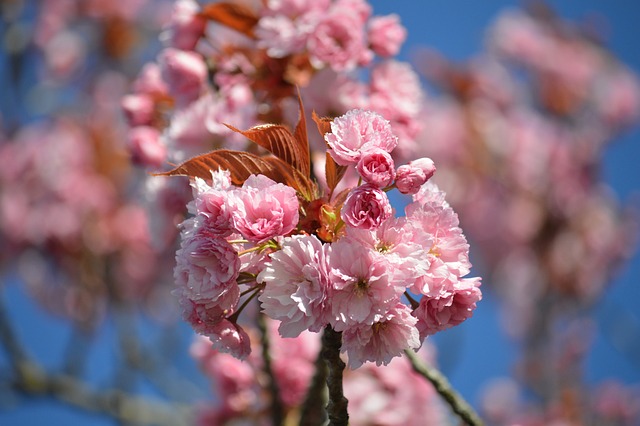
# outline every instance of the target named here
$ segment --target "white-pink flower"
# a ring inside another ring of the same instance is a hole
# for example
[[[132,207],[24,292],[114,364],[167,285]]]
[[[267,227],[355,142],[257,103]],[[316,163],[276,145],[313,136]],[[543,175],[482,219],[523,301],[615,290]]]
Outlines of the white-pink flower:
[[[393,56],[398,53],[402,44],[405,40],[407,33],[406,29],[400,24],[400,20],[397,14],[382,16],[377,16],[370,19],[368,26],[368,33],[369,43],[373,51],[380,56]]]
[[[282,337],[295,337],[305,330],[318,332],[328,323],[329,301],[331,286],[329,279],[329,267],[330,245],[323,245],[321,241],[313,235],[294,235],[283,240],[281,244],[282,249],[271,255],[271,261],[257,277],[257,282],[265,282],[265,288],[260,298],[263,310],[269,317],[282,321],[279,330]]]
[[[396,304],[405,289],[404,283],[394,281],[389,262],[377,252],[353,240],[342,239],[332,245],[332,250],[330,258],[330,280],[332,284],[333,292],[331,297],[332,311],[332,325],[338,332],[356,324],[372,324],[380,320],[387,311]]]
[[[430,258],[427,247],[432,246],[425,241],[416,242],[414,236],[415,228],[404,218],[392,218],[385,221],[379,228],[368,230],[348,227],[345,238],[354,240],[374,251],[376,251],[386,258],[392,267],[389,272],[393,274],[393,280],[404,283],[407,288],[418,279],[426,274],[430,267]]]
[[[412,314],[418,319],[417,325],[422,339],[439,331],[458,325],[473,315],[473,311],[476,307],[476,303],[481,300],[482,296],[480,289],[481,279],[478,277],[461,279],[451,290],[442,291],[442,293],[436,297],[429,297],[425,296],[420,300],[420,304]]]
[[[296,227],[299,219],[299,205],[295,189],[288,186],[274,181],[263,175],[252,175],[245,182],[242,187],[232,192],[230,202],[233,210],[232,215],[236,230],[248,240],[257,244],[263,243],[275,237],[287,235]]]
[[[356,109],[334,119],[331,124],[331,133],[326,133],[324,137],[330,148],[329,152],[337,164],[346,166],[356,165],[365,151],[376,148],[381,149],[390,153],[396,147],[398,142],[397,138],[392,132],[389,122],[375,112],[360,110]]]
[[[356,167],[358,172],[364,181],[379,188],[384,188],[388,186],[394,181],[395,175],[395,169],[394,162],[390,154],[385,150],[378,148],[373,148],[362,153]]]
[[[421,342],[418,331],[416,327],[417,319],[411,315],[410,308],[402,303],[398,303],[373,324],[358,324],[344,330],[342,334],[342,351],[347,353],[349,367],[353,369],[360,367],[363,363],[369,361],[374,362],[379,366],[383,364],[387,365],[394,357],[401,356],[404,350],[420,348]]]
[[[370,184],[366,184],[355,188],[350,191],[341,209],[341,219],[349,226],[361,229],[374,229],[378,227],[393,215],[393,211],[386,193],[380,189]]]

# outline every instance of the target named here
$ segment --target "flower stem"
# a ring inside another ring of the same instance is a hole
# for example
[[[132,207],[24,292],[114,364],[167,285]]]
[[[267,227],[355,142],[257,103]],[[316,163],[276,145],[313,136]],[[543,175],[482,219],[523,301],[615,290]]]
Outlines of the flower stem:
[[[405,291],[404,295],[408,300],[411,306],[412,310],[414,310],[419,306],[419,302],[416,301],[408,292],[409,291]]]
[[[483,422],[478,415],[468,403],[464,400],[462,396],[455,391],[444,375],[434,368],[426,365],[421,361],[413,350],[406,349],[405,354],[410,361],[413,368],[416,372],[428,380],[445,401],[449,404],[454,412],[469,426],[482,426]]]
[[[328,371],[327,384],[329,392],[329,401],[327,407],[327,412],[329,419],[329,426],[347,426],[349,417],[347,409],[348,401],[343,393],[343,373],[345,364],[340,357],[340,351],[342,340],[342,332],[336,332],[329,324],[325,328],[322,339],[322,355],[328,367]]]
[[[262,285],[258,285],[250,289],[254,291],[243,303],[234,314],[229,317],[228,320],[234,323],[236,322],[240,314],[243,310],[250,302],[254,298],[258,295],[260,291],[263,287]]]

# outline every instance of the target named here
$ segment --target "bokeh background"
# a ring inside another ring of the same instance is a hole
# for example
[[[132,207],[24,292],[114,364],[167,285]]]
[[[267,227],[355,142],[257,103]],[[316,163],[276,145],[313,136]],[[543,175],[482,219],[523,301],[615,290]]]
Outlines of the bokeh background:
[[[640,253],[636,250],[634,255],[619,268],[605,295],[593,309],[590,351],[586,357],[584,369],[586,383],[595,385],[611,378],[634,387],[640,386],[640,312],[636,304],[640,297]],[[501,10],[519,6],[518,2],[486,0],[479,2],[461,0],[416,2],[407,0],[389,1],[371,1],[376,14],[398,13],[408,32],[408,37],[400,57],[411,62],[422,47],[434,48],[450,59],[462,63],[483,49],[487,29]],[[494,295],[486,290],[473,318],[462,325],[434,337],[438,350],[438,364],[455,387],[475,406],[479,406],[483,389],[493,381],[512,374],[513,362],[518,350],[516,343],[504,335],[501,323],[504,319]],[[53,367],[63,364],[72,331],[67,320],[44,311],[28,297],[10,265],[3,264],[2,281],[4,303],[7,313],[30,354],[45,366]],[[640,3],[632,0],[609,2],[593,0],[565,0],[547,2],[561,17],[571,20],[589,19],[596,23],[608,47],[628,67],[640,75],[640,51],[637,43],[640,38]],[[71,408],[46,396],[29,398],[16,394],[7,388],[0,388],[0,425],[112,425],[113,421],[100,415]],[[623,133],[604,153],[602,176],[619,201],[640,207],[640,130],[637,126]],[[190,396],[206,396],[208,387],[187,352],[193,333],[186,325],[170,329],[170,339],[163,335],[168,329],[157,330],[152,323],[136,317],[127,327],[133,327],[149,341],[167,339],[166,349],[174,352],[174,365],[166,380],[188,378],[196,384]],[[121,360],[114,344],[118,324],[107,321],[98,327],[88,353],[87,370],[91,383],[105,383]],[[8,22],[4,20],[0,31],[6,42],[0,58],[1,81],[5,86],[0,88],[1,117],[5,125],[13,118],[28,114],[18,103],[8,75],[12,65],[7,50]],[[150,23],[145,33],[150,43],[139,51],[140,62],[153,57],[159,46],[154,40],[154,25]],[[27,2],[26,22],[35,17],[40,2]],[[155,396],[154,388],[142,382],[135,385],[137,392]],[[0,374],[6,374],[8,359],[6,352],[0,350]],[[70,105],[78,95],[71,88],[67,94]],[[2,2],[6,12],[10,2]],[[483,273],[480,265],[475,274]]]

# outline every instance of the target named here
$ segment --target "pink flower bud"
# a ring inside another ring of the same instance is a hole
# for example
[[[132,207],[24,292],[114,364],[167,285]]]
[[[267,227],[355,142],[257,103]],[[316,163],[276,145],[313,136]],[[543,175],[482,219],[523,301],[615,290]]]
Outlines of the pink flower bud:
[[[371,49],[377,54],[381,56],[394,56],[399,52],[400,48],[406,37],[406,29],[400,23],[399,17],[395,14],[390,14],[392,15],[373,17],[369,22],[368,36]]]
[[[188,51],[184,51],[172,48],[167,48],[160,53],[159,58],[163,78],[167,81],[170,94],[175,98],[178,103],[183,105],[191,102],[198,98],[204,86],[208,71],[202,56],[194,52]]]
[[[153,100],[150,96],[143,94],[131,94],[123,97],[121,104],[127,121],[130,126],[140,126],[149,125],[153,119],[154,111],[154,104]]]
[[[160,143],[160,132],[155,128],[147,126],[138,126],[129,130],[128,138],[129,140],[129,148],[134,162],[144,166],[159,167],[166,161],[166,147]]]
[[[393,211],[387,196],[385,192],[370,184],[366,184],[352,190],[348,195],[341,211],[341,217],[346,224],[352,227],[362,229],[376,229],[392,215]]]
[[[401,193],[406,194],[416,194],[424,183],[433,176],[436,170],[434,163],[431,159],[425,157],[410,162],[409,164],[401,166],[397,169],[396,176],[396,186]]]
[[[374,148],[363,153],[357,165],[357,170],[361,177],[367,182],[379,188],[383,188],[388,186],[393,182],[395,175],[395,168],[393,159],[389,153],[382,149]]]

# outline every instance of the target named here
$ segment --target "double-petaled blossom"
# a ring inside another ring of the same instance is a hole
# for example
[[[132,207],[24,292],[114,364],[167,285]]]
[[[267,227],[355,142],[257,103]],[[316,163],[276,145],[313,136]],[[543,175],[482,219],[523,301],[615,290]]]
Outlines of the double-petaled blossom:
[[[385,257],[354,240],[342,239],[332,245],[332,250],[330,258],[330,280],[332,287],[332,295],[331,299],[332,311],[331,323],[335,330],[341,331],[358,324],[366,324],[370,325],[381,320],[384,316],[397,302],[405,289],[405,283],[394,280],[393,266]]]
[[[380,115],[370,111],[358,110],[352,110],[341,116],[335,118],[331,124],[331,132],[324,135],[329,147],[329,151],[336,163],[346,166],[357,164],[365,151],[376,148],[390,152],[396,147],[398,142],[397,138],[392,132],[389,122]]]
[[[320,240],[313,235],[296,235],[284,239],[281,245],[281,249],[271,255],[270,262],[258,276],[256,281],[265,283],[265,289],[260,298],[264,312],[270,317],[281,321],[280,332],[284,337],[295,337],[305,330],[319,332],[329,321],[331,283],[329,277],[329,259],[331,246],[322,244]]]
[[[385,150],[378,148],[373,148],[362,153],[356,167],[357,171],[364,181],[379,188],[384,188],[392,184],[395,177],[394,162],[390,154]]]
[[[348,354],[348,365],[352,368],[357,368],[367,361],[375,362],[378,366],[383,364],[387,365],[395,356],[400,356],[405,349],[418,349],[421,344],[418,330],[415,325],[419,321],[412,316],[410,308],[402,303],[397,303],[395,307],[389,310],[372,324],[359,324],[343,330],[342,351]]]
[[[167,83],[169,92],[175,99],[179,105],[187,105],[198,98],[205,88],[205,83],[207,76],[207,67],[202,56],[193,51],[181,50],[173,48],[165,48],[159,55],[159,61],[163,78]]]
[[[182,236],[181,248],[176,252],[176,266],[174,270],[174,276],[178,287],[185,296],[192,300],[213,300],[219,304],[221,300],[228,300],[228,305],[224,308],[231,308],[237,301],[237,280],[240,268],[240,260],[238,254],[232,245],[224,239],[209,233],[201,228]],[[235,297],[226,297],[230,295],[235,295]]]
[[[275,237],[287,235],[297,226],[299,215],[298,211],[299,205],[295,189],[281,183],[277,183],[263,175],[252,175],[245,182],[242,187],[234,191],[231,196],[232,216],[235,229],[248,240],[258,244],[263,243]]]
[[[371,184],[365,184],[350,191],[345,201],[341,211],[341,218],[347,225],[355,228],[366,229],[375,229],[392,216],[393,211],[388,198],[385,192]]]
[[[420,332],[421,340],[432,334],[460,324],[472,315],[477,303],[481,300],[480,278],[472,278],[462,279],[456,282],[450,287],[441,289],[440,294],[434,297],[423,297],[413,314],[418,319],[417,327]]]
[[[400,23],[399,15],[394,14],[390,14],[392,15],[372,17],[369,22],[368,29],[369,44],[374,52],[381,56],[392,56],[398,53],[402,44],[405,40],[407,34],[405,29]]]

